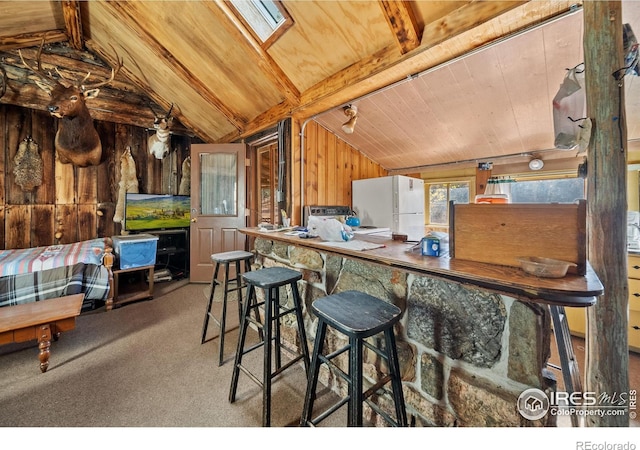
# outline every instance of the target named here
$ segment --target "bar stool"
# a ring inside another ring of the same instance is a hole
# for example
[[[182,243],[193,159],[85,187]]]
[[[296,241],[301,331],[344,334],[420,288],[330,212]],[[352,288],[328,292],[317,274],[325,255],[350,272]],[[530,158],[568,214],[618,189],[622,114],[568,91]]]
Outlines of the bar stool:
[[[248,286],[247,299],[243,308],[240,333],[232,377],[229,398],[230,404],[235,401],[239,375],[240,371],[244,372],[250,379],[263,388],[263,400],[262,423],[264,427],[270,426],[271,417],[271,388],[272,380],[286,369],[302,359],[305,367],[305,373],[309,374],[309,354],[303,320],[301,303],[297,283],[302,277],[300,272],[282,267],[272,267],[246,273],[242,276]],[[296,354],[290,349],[282,345],[280,323],[281,318],[291,313],[295,313],[301,354]],[[242,364],[242,357],[260,347],[264,347],[263,375],[261,381]],[[248,327],[251,322],[262,332],[261,341],[247,348],[244,347]],[[289,308],[280,304],[280,288],[289,285],[292,290],[293,307]],[[250,317],[251,310],[255,310],[259,318],[258,308],[264,305],[264,324]],[[282,349],[288,352],[294,357],[285,364],[282,364]],[[264,290],[264,301],[258,302],[256,292],[257,287]],[[275,361],[275,370],[271,367]],[[275,353],[271,354],[274,347]]]
[[[403,394],[393,327],[400,318],[401,310],[396,306],[364,293],[356,291],[347,291],[321,298],[313,302],[312,309],[319,321],[312,356],[308,382],[301,422],[301,426],[315,426],[348,402],[348,412],[347,427],[361,427],[363,422],[363,402],[367,403],[373,410],[392,426],[407,426],[407,418]],[[324,363],[336,374],[348,383],[348,395],[316,417],[312,419],[312,415],[320,366]],[[389,373],[381,378],[378,382],[363,392],[363,345],[386,360]],[[391,382],[396,417],[395,419],[368,398],[389,382]],[[327,324],[349,338],[349,344],[326,356],[322,352],[327,329]],[[346,351],[350,352],[348,374],[341,369],[331,360]],[[385,346],[381,349],[364,340],[379,333],[384,333]]]
[[[241,282],[242,268],[241,262],[244,262],[244,269],[245,273],[250,271],[250,260],[254,257],[253,253],[242,251],[231,251],[221,253],[211,254],[211,260],[215,263],[215,267],[212,280],[212,285],[202,331],[201,343],[202,345],[205,341],[210,318],[220,327],[219,344],[219,366],[223,365],[224,347],[224,340],[226,328],[226,320],[227,300],[229,292],[237,291],[238,309],[238,313],[239,321],[241,321],[242,301],[242,289],[247,286]],[[217,280],[219,270],[221,265],[224,266],[224,277],[223,286],[224,290],[221,315],[219,321],[211,312],[215,291],[216,285],[221,283]],[[230,280],[229,276],[229,264],[235,264],[236,276]],[[230,283],[233,283],[233,287],[230,287]]]

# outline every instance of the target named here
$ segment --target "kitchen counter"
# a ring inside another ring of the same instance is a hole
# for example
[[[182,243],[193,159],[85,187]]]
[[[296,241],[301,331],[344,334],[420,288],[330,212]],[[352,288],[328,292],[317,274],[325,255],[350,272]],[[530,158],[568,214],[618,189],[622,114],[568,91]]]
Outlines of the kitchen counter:
[[[596,298],[604,292],[604,287],[588,262],[585,276],[568,274],[562,279],[540,278],[525,273],[519,268],[467,261],[449,257],[448,254],[438,257],[423,256],[418,252],[409,250],[415,245],[368,235],[357,235],[354,240],[346,243],[326,242],[316,238],[303,238],[286,234],[280,231],[261,231],[257,228],[248,228],[239,230],[248,236],[278,241],[298,246],[351,257],[406,270],[423,275],[433,276],[509,294],[523,300],[572,307],[587,307],[596,303]],[[361,250],[352,244],[353,241],[383,245],[383,247]]]
[[[405,243],[378,236],[360,235],[348,242],[325,242],[317,238],[307,239],[287,234],[288,230],[261,231],[257,227],[239,230],[249,237],[255,254],[254,268],[281,266],[292,268],[304,274],[298,285],[304,305],[303,316],[308,336],[315,336],[316,319],[309,309],[314,300],[332,293],[356,289],[401,307],[403,314],[396,332],[406,402],[422,423],[432,426],[522,426],[522,418],[515,406],[526,387],[554,391],[556,381],[549,374],[547,363],[550,353],[551,336],[554,332],[562,364],[562,373],[567,392],[580,391],[580,376],[569,340],[565,340],[566,322],[561,320],[565,306],[586,307],[593,305],[604,287],[587,262],[585,275],[569,274],[561,279],[536,278],[518,268],[451,258],[446,254],[440,257],[423,256],[412,249],[414,243]],[[534,422],[532,426],[554,426],[556,416],[548,415]],[[337,351],[340,335],[327,340],[337,344],[327,351]],[[338,384],[329,386],[336,392],[342,392],[346,387]]]

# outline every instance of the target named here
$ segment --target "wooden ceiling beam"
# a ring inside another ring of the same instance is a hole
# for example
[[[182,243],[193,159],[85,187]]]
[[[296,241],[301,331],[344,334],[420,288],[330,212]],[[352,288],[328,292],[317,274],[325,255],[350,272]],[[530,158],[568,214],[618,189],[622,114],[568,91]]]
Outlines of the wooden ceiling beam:
[[[132,103],[122,98],[120,91],[109,90],[102,88],[99,96],[90,100],[87,105],[93,119],[107,122],[120,123],[146,128],[153,123],[154,117],[151,110],[146,111],[139,103]],[[32,83],[20,83],[10,77],[5,95],[0,99],[0,103],[13,105],[45,112],[50,99],[47,93]],[[6,71],[11,77],[11,70]]]
[[[4,51],[35,46],[39,46],[44,36],[45,40],[45,43],[49,43],[64,42],[68,40],[68,37],[64,30],[57,29],[43,32],[32,33],[28,33],[10,36],[0,36],[0,51]]]
[[[470,8],[480,8],[475,13],[475,26],[488,21],[528,1],[518,2],[479,2],[484,5],[475,6],[475,1],[460,8],[467,8],[464,15],[470,20],[464,21],[455,19],[456,12],[450,13],[445,17],[426,26],[422,39],[422,45],[414,50],[399,57],[395,45],[384,48],[318,83],[302,93],[300,107],[292,112],[308,117],[325,111],[340,104],[365,95],[415,73],[429,69],[436,64],[415,67],[411,62],[414,58],[426,52],[435,45],[456,36],[472,26],[470,22],[473,14]],[[491,34],[483,41],[468,42],[465,47],[460,47],[457,56],[460,56],[476,48],[489,43],[495,39]],[[382,77],[386,82],[377,86],[374,84],[375,76],[396,71],[399,75],[389,82],[389,77]],[[538,14],[531,14],[531,21],[536,23],[551,17],[545,14],[544,9]],[[531,25],[523,21],[514,33]],[[406,65],[412,68],[410,72],[401,68]],[[450,26],[454,22],[459,24],[460,29]],[[563,10],[557,10],[552,15],[562,14]],[[436,33],[438,23],[444,24]],[[455,55],[447,55],[450,59]]]
[[[80,5],[78,1],[74,0],[64,0],[62,3],[62,9],[66,30],[71,47],[77,50],[82,50],[84,46],[83,30],[80,11]]]
[[[402,0],[380,0],[379,2],[388,23],[392,31],[396,38],[402,54],[408,53],[421,45],[422,32],[418,26],[411,2]]]
[[[151,100],[146,93],[131,83],[122,81],[120,74],[112,83],[101,88],[98,96],[87,102],[87,106],[95,120],[125,124],[145,128],[152,128],[155,115],[152,108],[159,109],[161,104]],[[40,76],[32,72],[23,65],[17,51],[0,52],[1,67],[7,74],[7,85],[5,94],[0,99],[0,103],[13,105],[31,109],[45,111],[50,99],[47,93],[38,87],[36,83]],[[73,50],[65,45],[49,49],[54,52],[42,53],[41,62],[44,70],[56,70],[69,79],[82,79],[90,71],[92,76],[105,79],[109,76],[110,70],[98,58],[89,52]],[[32,47],[21,51],[26,61],[33,66],[38,49]],[[174,121],[172,132],[185,135],[193,134],[181,121]],[[100,57],[104,52],[96,52]]]
[[[253,135],[263,130],[273,126],[282,119],[290,116],[292,109],[288,104],[282,103],[264,112],[246,124],[244,130],[227,134],[215,142],[224,143],[234,142]]]
[[[529,2],[524,1],[514,2],[478,2],[470,2],[457,10],[458,14],[462,13],[467,19],[455,19],[453,12],[442,18],[427,25],[423,34],[421,46],[399,57],[396,44],[389,46],[333,75],[302,93],[299,106],[293,108],[285,104],[276,105],[246,124],[244,130],[228,134],[218,141],[223,142],[231,142],[251,135],[275,123],[283,117],[292,116],[302,119],[314,116],[382,88],[411,74],[426,70],[443,61],[435,61],[431,58],[422,58],[430,63],[417,66],[413,61],[439,42],[455,37],[462,32]],[[560,6],[551,10],[545,2],[538,7],[533,7],[523,13],[529,18],[528,22],[518,21],[511,31],[516,32],[565,12],[569,6]],[[474,49],[490,43],[495,39],[495,34],[489,32],[483,41],[466,42],[455,55],[447,54],[448,58],[462,55]]]
[[[524,1],[472,1],[451,12],[444,17],[438,20],[425,25],[422,37],[421,49],[426,50],[451,38],[475,27],[530,1],[529,0]]]
[[[171,67],[173,71],[196,91],[209,103],[214,107],[238,130],[243,130],[247,121],[245,117],[237,111],[233,111],[228,107],[199,79],[194,76],[183,63],[179,61],[149,33],[146,30],[144,18],[137,18],[135,15],[135,5],[127,2],[105,2],[105,4],[112,12],[115,16],[138,34],[145,45],[151,49],[158,60]],[[151,90],[149,86],[145,86],[144,91]]]

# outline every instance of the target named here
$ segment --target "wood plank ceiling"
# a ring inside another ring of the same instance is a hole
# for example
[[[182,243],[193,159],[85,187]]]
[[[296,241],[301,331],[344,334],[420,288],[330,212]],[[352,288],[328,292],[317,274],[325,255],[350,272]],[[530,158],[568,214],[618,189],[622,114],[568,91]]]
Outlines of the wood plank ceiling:
[[[250,136],[290,116],[303,121],[312,117],[388,170],[403,171],[419,167],[542,151],[553,148],[551,101],[567,69],[582,61],[582,17],[579,11],[532,31],[528,28],[571,11],[576,1],[334,1],[290,0],[282,2],[295,23],[268,48],[255,40],[225,1],[46,1],[0,1],[0,63],[9,82],[0,102],[44,110],[46,100],[18,59],[19,48],[27,60],[34,60],[39,41],[45,36],[48,44],[42,58],[45,68],[55,66],[68,73],[87,73],[100,77],[108,76],[109,71],[100,60],[115,63],[114,48],[125,64],[114,85],[105,88],[91,106],[95,119],[151,127],[154,112],[165,111],[174,103],[180,123],[205,142],[229,142]],[[629,140],[640,139],[640,109],[637,80],[626,80]],[[346,119],[341,106],[356,103],[360,112],[355,133],[346,136],[339,128]],[[624,20],[640,31],[640,2],[624,1]]]

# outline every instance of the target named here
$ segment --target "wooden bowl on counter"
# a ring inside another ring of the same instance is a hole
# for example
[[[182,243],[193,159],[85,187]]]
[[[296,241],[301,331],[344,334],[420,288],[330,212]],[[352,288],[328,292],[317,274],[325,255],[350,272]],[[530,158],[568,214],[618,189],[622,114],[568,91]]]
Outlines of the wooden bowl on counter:
[[[534,276],[545,278],[563,278],[570,267],[574,267],[578,266],[574,263],[548,258],[532,256],[522,257],[517,258],[523,271]]]

